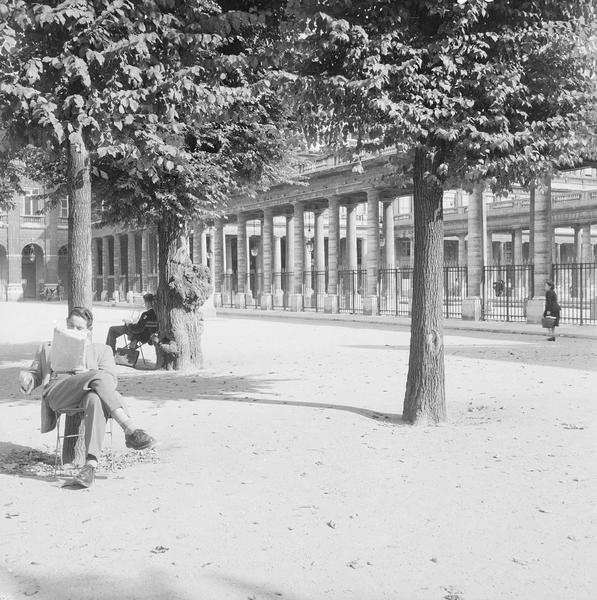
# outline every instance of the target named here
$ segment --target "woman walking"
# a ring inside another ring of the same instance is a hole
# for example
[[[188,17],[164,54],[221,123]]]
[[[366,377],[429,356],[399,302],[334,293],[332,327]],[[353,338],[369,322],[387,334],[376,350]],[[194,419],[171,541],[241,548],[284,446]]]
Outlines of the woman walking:
[[[545,284],[545,309],[542,317],[551,317],[555,318],[552,325],[546,328],[548,337],[547,338],[548,341],[555,341],[555,327],[559,326],[560,312],[560,306],[558,302],[557,295],[554,289],[554,285],[552,281],[547,281]]]

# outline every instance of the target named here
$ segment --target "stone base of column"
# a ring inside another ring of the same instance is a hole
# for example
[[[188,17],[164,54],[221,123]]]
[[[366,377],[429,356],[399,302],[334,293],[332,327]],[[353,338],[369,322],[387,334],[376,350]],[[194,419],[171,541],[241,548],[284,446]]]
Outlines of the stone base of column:
[[[590,305],[590,319],[594,321],[597,317],[597,297],[596,297],[591,300]]]
[[[211,319],[216,317],[216,312],[214,304],[215,298],[213,292],[201,307],[200,311],[204,319]]]
[[[279,289],[274,292],[273,298],[274,296],[274,306],[282,307],[284,304],[284,292],[280,289]]]
[[[222,306],[222,294],[220,293],[214,293],[213,298],[213,304],[215,308],[223,307]]]
[[[302,312],[304,307],[303,302],[303,294],[290,294],[289,301],[290,306],[290,310],[294,312]]]
[[[333,294],[331,295],[329,294],[324,297],[324,312],[331,314],[337,314],[339,311],[339,299],[337,294]]]
[[[271,293],[263,293],[261,296],[260,301],[260,305],[262,310],[272,310],[273,306],[273,297]]]
[[[379,314],[378,298],[375,294],[375,296],[371,295],[372,296],[365,296],[363,300],[363,314],[371,316]]]
[[[482,318],[482,297],[468,297],[463,299],[462,303],[461,316],[462,320],[475,321],[480,321]]]
[[[18,301],[23,299],[23,288],[21,284],[8,284],[7,289],[7,301]]]
[[[232,296],[230,292],[222,292],[221,295],[221,306],[230,307],[232,302]]]
[[[135,300],[135,296],[133,291],[128,291],[126,295],[126,299],[127,303],[132,304],[133,304]]]
[[[246,294],[243,292],[238,292],[235,296],[234,304],[235,308],[242,309],[246,308]]]
[[[526,311],[527,323],[532,324],[540,324],[542,319],[545,308],[545,301],[544,297],[535,297],[528,300],[526,307]]]

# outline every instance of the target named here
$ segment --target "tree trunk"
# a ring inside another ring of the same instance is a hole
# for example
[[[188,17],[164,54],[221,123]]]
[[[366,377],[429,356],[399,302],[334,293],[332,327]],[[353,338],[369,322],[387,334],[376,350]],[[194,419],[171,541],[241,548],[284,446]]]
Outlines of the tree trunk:
[[[172,370],[196,370],[202,368],[203,362],[201,341],[203,328],[203,322],[200,309],[203,302],[199,303],[194,291],[199,268],[192,265],[186,245],[187,234],[175,221],[165,218],[158,223],[159,255],[158,261],[159,269],[159,281],[157,293],[157,311],[160,341],[156,344],[157,368]]]
[[[89,154],[81,131],[70,134],[67,149],[67,168],[69,211],[68,216],[68,262],[69,272],[68,307],[69,311],[75,306],[81,306],[91,309],[92,305],[91,229],[91,199],[90,166]]]
[[[442,308],[443,272],[443,188],[439,180],[434,177],[442,161],[439,153],[432,155],[426,149],[416,148],[414,162],[414,236],[415,240],[414,255],[413,294],[409,367],[403,411],[403,420],[415,424],[434,424],[446,419]]]

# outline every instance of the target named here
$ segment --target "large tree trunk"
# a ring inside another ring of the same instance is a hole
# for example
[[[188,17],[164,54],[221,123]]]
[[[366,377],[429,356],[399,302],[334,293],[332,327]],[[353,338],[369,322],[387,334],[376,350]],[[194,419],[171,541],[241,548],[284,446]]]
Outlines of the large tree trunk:
[[[91,229],[91,201],[90,162],[88,150],[81,132],[70,134],[67,149],[67,168],[69,211],[68,216],[68,260],[69,274],[68,305],[69,311],[75,306],[81,306],[91,309],[92,305]]]
[[[403,412],[403,419],[414,424],[434,424],[446,419],[442,307],[443,271],[443,188],[439,180],[434,177],[437,173],[437,168],[442,162],[439,153],[431,155],[428,150],[417,148],[414,161],[414,225],[415,233],[412,315],[409,366]]]
[[[166,218],[158,224],[159,256],[159,281],[157,293],[157,311],[160,341],[156,344],[157,368],[172,370],[196,370],[203,367],[203,359],[201,342],[203,327],[201,307],[205,299],[201,282],[202,277],[208,284],[208,277],[200,266],[194,266],[189,257],[186,232],[176,222]]]

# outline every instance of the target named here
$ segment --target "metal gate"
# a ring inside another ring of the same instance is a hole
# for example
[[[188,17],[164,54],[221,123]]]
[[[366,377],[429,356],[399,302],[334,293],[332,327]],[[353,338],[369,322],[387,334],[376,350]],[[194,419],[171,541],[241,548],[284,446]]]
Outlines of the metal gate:
[[[488,266],[484,268],[483,301],[483,316],[484,320],[507,321],[526,321],[526,310],[528,299],[533,297],[533,265],[529,264],[521,265],[504,265]]]
[[[444,266],[444,273],[443,294],[444,318],[462,318],[462,300],[467,297],[468,291],[467,270],[467,266]]]
[[[363,286],[366,279],[366,270],[338,270],[338,280],[339,312],[357,314],[363,313]]]
[[[597,275],[597,263],[570,263],[553,265],[553,277],[555,289],[561,309],[561,322],[579,324],[597,324],[597,291],[596,287]]]
[[[303,271],[303,307],[305,311],[309,311],[324,312],[324,307],[327,285],[327,271]]]

